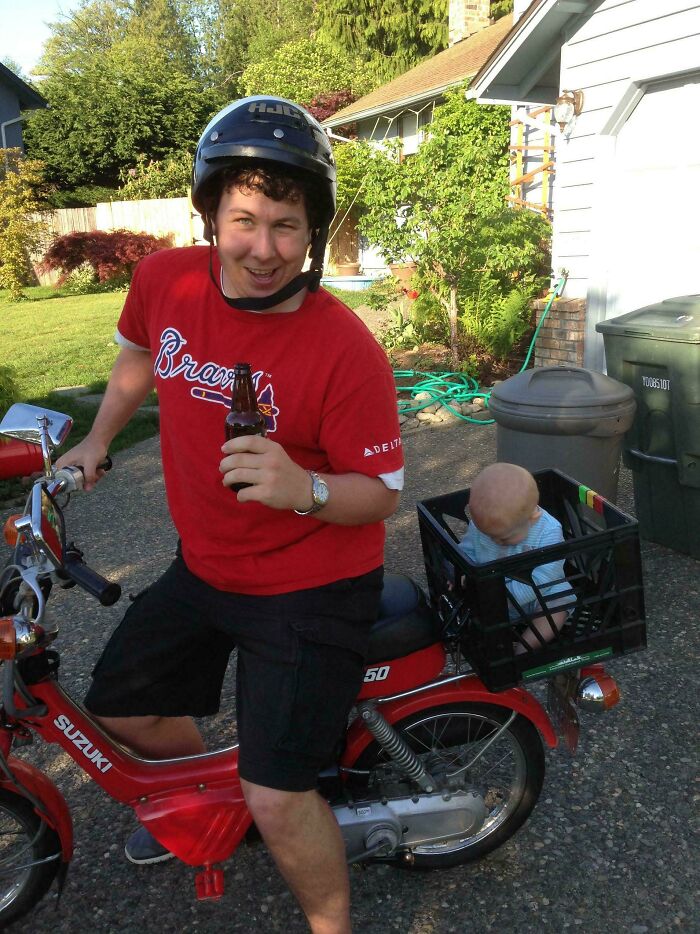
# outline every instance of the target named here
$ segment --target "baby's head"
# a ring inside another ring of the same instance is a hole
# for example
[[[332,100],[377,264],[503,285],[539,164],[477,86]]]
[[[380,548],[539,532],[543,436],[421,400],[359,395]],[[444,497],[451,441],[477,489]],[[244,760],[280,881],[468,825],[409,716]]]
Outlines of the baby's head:
[[[525,539],[532,524],[539,517],[538,490],[534,477],[524,468],[508,463],[495,463],[484,469],[474,480],[470,490],[469,508],[472,519],[479,530],[500,545],[514,545]]]

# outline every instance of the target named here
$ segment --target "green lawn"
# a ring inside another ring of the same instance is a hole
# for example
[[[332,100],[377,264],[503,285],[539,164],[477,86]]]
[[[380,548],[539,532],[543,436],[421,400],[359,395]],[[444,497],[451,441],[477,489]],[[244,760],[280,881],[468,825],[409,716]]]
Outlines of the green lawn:
[[[0,291],[0,364],[12,367],[19,390],[18,400],[46,406],[66,413],[74,417],[74,425],[68,444],[74,444],[87,434],[97,407],[79,403],[65,396],[52,396],[53,391],[61,387],[87,386],[96,393],[104,388],[118,350],[113,339],[118,318],[125,299],[125,293],[109,293],[81,296],[63,296],[49,286],[26,289],[30,300],[18,303],[9,302],[6,292]],[[111,451],[116,452],[158,432],[158,417],[152,413],[138,413],[113,443]],[[0,499],[17,491],[0,482]]]
[[[116,323],[124,301],[124,293],[107,293],[82,296],[54,297],[11,304],[0,292],[0,326],[2,363],[14,368],[22,399],[43,398],[56,388],[85,385],[98,390],[104,387],[118,350],[114,342]]]

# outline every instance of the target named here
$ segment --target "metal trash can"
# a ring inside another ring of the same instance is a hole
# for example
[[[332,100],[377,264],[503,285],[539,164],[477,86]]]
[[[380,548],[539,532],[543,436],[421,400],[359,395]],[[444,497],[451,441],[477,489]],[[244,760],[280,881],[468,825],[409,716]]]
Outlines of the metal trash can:
[[[518,464],[531,471],[555,468],[586,485],[612,502],[616,501],[623,434],[632,424],[635,408],[634,394],[629,387],[603,374],[573,366],[552,366],[526,370],[495,386],[489,401],[489,410],[497,424],[497,460]]]
[[[635,508],[642,537],[700,558],[700,295],[673,298],[597,324],[596,329],[603,334],[608,372],[631,387],[637,400],[637,414],[624,441],[623,460],[633,473]]]

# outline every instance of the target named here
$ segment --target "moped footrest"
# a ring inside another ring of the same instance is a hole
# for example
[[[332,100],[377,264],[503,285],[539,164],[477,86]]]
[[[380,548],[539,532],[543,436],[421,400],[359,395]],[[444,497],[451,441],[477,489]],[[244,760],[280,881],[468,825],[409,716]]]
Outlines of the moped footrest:
[[[195,883],[197,900],[218,899],[224,895],[224,875],[222,869],[215,869],[211,867],[205,867],[202,871],[197,873],[195,877]]]

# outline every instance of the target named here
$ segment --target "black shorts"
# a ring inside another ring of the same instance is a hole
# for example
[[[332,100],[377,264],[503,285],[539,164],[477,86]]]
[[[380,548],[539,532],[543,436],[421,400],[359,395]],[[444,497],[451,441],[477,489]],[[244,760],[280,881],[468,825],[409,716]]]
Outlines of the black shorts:
[[[161,578],[136,598],[113,634],[93,672],[93,682],[84,704],[96,716],[206,716],[218,712],[222,683],[232,649],[238,647],[236,694],[240,776],[253,783],[282,790],[303,791],[315,788],[318,772],[331,762],[362,681],[369,631],[377,615],[383,576],[382,567],[360,577],[340,580],[320,587],[274,596],[251,596],[218,591],[194,576],[179,556]]]

